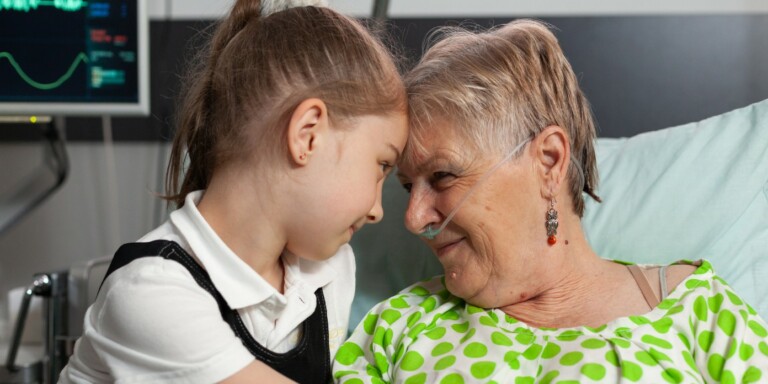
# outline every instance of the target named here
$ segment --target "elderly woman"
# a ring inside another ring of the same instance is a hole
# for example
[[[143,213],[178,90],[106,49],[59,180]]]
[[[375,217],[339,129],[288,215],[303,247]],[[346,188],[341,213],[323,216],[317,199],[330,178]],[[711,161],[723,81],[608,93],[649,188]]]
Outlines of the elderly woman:
[[[707,261],[682,261],[666,266],[638,266],[602,258],[591,249],[580,225],[586,195],[596,199],[595,130],[588,103],[554,35],[540,22],[522,20],[482,34],[453,30],[432,47],[407,77],[410,97],[411,136],[399,169],[400,181],[411,194],[405,222],[409,230],[422,236],[444,267],[445,275],[419,282],[373,308],[335,357],[334,376],[340,382],[464,383],[469,382],[524,383],[543,382],[755,382],[768,380],[767,324],[717,275]],[[600,255],[620,259],[623,255]]]

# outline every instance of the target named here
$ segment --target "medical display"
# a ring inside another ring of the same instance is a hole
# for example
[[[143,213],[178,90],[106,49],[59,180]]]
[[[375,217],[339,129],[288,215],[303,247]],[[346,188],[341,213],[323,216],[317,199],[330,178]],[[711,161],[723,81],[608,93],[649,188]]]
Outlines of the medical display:
[[[93,114],[106,113],[127,114],[146,113],[148,107],[147,92],[147,67],[146,18],[142,0],[99,0],[95,1],[73,0],[2,0],[0,4],[0,78],[2,82],[0,89],[0,113],[77,114]]]

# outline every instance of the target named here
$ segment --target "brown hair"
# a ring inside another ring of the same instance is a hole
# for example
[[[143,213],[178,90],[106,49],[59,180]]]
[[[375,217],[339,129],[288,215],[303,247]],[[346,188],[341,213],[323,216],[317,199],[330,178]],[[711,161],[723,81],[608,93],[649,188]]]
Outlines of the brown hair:
[[[208,47],[196,69],[190,73],[178,117],[177,128],[166,177],[167,199],[181,207],[187,194],[192,191],[207,188],[215,168],[231,160],[258,154],[259,160],[268,163],[285,153],[285,136],[283,130],[296,106],[306,98],[317,97],[326,103],[330,120],[337,124],[356,116],[407,111],[405,90],[397,68],[387,48],[358,22],[324,7],[305,6],[286,9],[264,16],[260,14],[261,0],[238,0],[227,17],[216,26]],[[185,153],[188,158],[188,168],[184,173]]]
[[[531,20],[517,20],[490,31],[477,33],[461,28],[446,27],[437,31],[438,41],[425,54],[418,64],[405,78],[409,96],[409,112],[411,131],[406,150],[406,159],[415,152],[424,151],[421,141],[423,131],[440,119],[446,119],[474,149],[504,154],[526,139],[534,136],[550,125],[560,126],[567,132],[572,152],[572,161],[567,174],[575,213],[582,217],[584,209],[582,190],[600,202],[594,191],[598,181],[594,148],[595,128],[589,104],[579,87],[578,81],[556,38],[544,23]],[[583,179],[577,166],[583,170]]]

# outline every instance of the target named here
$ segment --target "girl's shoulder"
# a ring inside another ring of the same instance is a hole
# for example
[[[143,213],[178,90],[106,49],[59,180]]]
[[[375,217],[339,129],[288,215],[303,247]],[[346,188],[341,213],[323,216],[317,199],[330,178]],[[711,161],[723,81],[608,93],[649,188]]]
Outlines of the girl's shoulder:
[[[198,285],[186,268],[176,261],[151,256],[134,260],[110,274],[102,286],[95,301],[86,314],[83,335],[78,343],[96,351],[99,360],[115,378],[130,378],[143,377],[137,381],[167,381],[167,372],[174,371],[180,380],[209,374],[224,378],[235,371],[222,363],[236,362],[244,365],[251,357],[231,330],[228,324],[222,321],[220,312],[215,299]],[[179,370],[179,367],[196,367],[188,370]]]
[[[188,270],[178,262],[160,257],[149,256],[134,260],[111,273],[103,282],[93,306],[93,310],[101,312],[103,316],[109,314],[116,316],[128,315],[132,318],[148,317],[152,318],[155,314],[169,310],[179,309],[180,303],[187,305],[193,304],[201,299],[205,302],[210,301],[218,314],[216,303],[212,296],[199,286]]]

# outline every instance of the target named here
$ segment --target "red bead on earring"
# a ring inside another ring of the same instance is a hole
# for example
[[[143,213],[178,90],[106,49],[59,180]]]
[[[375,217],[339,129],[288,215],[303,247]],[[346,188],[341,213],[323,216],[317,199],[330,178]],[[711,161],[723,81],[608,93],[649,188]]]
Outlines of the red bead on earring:
[[[547,241],[550,246],[556,244],[557,240],[555,235],[557,234],[557,229],[559,225],[558,218],[558,214],[554,207],[555,203],[554,199],[550,199],[550,207],[546,214],[546,224],[545,222],[548,237]]]

